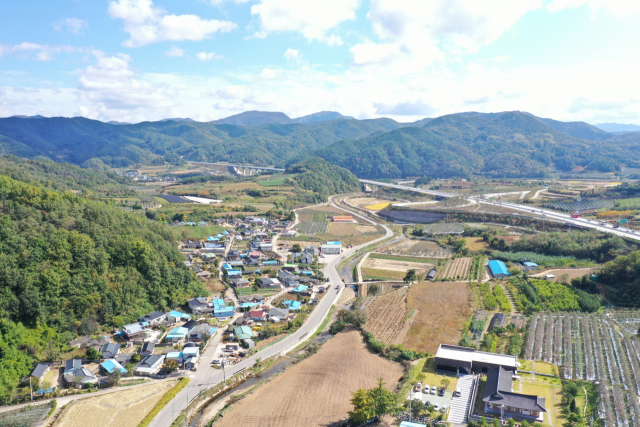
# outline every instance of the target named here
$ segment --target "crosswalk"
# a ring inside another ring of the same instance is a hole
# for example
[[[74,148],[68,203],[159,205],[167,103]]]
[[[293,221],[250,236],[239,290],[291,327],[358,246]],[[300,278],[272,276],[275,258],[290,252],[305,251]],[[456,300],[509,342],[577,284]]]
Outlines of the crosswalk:
[[[450,406],[449,415],[447,420],[449,423],[460,424],[464,424],[467,420],[467,416],[471,402],[471,395],[475,381],[475,376],[471,375],[460,376],[456,387],[461,389],[461,396],[452,398]]]

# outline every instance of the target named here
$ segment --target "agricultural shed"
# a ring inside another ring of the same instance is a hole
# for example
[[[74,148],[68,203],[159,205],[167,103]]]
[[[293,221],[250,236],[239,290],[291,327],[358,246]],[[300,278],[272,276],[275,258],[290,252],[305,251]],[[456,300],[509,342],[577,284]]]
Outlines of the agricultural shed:
[[[281,303],[285,306],[288,307],[289,310],[296,310],[300,309],[301,305],[301,302],[299,301],[294,301],[286,300]]]
[[[43,362],[37,364],[30,376],[38,379],[43,380],[46,375],[49,371],[51,366],[51,362]]]
[[[504,262],[497,260],[490,260],[488,263],[491,273],[494,278],[500,278],[509,277],[510,274]]]
[[[437,273],[437,271],[434,267],[434,269],[430,270],[428,274],[427,275],[426,279],[428,280],[432,280],[436,277]]]
[[[298,286],[291,291],[294,292],[302,292],[307,290],[308,288],[308,287],[304,285],[300,285]]]
[[[539,268],[538,264],[530,262],[525,262],[527,261],[523,262],[525,272],[526,271],[537,271]]]
[[[491,331],[497,328],[500,328],[505,326],[506,322],[506,315],[503,313],[495,313],[490,322],[489,329],[487,330]]]
[[[172,323],[190,319],[191,317],[190,315],[182,313],[178,311],[170,311],[168,314],[168,321]]]
[[[188,332],[188,329],[183,327],[178,327],[173,329],[167,334],[167,335],[165,339],[167,341],[173,342],[174,343],[184,339]]]
[[[461,370],[467,373],[476,372],[486,372],[490,369],[498,367],[502,367],[507,370],[516,372],[519,365],[515,356],[478,351],[472,348],[458,346],[445,344],[440,344],[435,357],[436,365],[438,369],[460,372]]]
[[[345,215],[336,215],[331,218],[333,218],[333,222],[353,222],[354,219],[353,216]]]

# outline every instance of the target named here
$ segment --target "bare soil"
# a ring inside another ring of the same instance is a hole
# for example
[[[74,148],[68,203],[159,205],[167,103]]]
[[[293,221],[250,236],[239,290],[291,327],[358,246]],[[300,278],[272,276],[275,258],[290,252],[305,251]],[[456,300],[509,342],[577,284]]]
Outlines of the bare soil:
[[[408,349],[435,354],[440,343],[451,344],[457,344],[461,337],[463,325],[470,317],[473,311],[473,296],[468,283],[460,282],[424,282],[411,285],[407,299],[407,308],[419,310],[403,343],[404,347]]]
[[[365,262],[363,267],[368,268],[379,269],[402,272],[405,273],[410,269],[415,269],[418,274],[423,274],[433,268],[434,264],[415,262],[395,260],[378,259],[369,257]]]
[[[592,268],[569,268],[567,269],[556,269],[542,270],[539,272],[529,275],[532,277],[543,277],[548,274],[553,274],[556,278],[551,281],[558,282],[563,274],[568,274],[568,282],[575,278],[581,277],[587,274],[592,274],[598,269]]]
[[[390,246],[384,248],[384,252],[387,253],[399,255],[422,255],[433,252],[443,251],[443,248],[434,241],[412,239],[406,238]]]
[[[373,226],[360,225],[355,223],[330,223],[328,233],[335,236],[359,236],[365,233],[376,233],[381,234],[377,228]]]
[[[352,406],[350,402],[352,392],[362,388],[373,388],[378,378],[382,377],[387,386],[391,390],[404,372],[401,365],[384,359],[367,350],[358,331],[347,331],[339,334],[324,344],[318,353],[294,366],[268,383],[262,386],[235,405],[215,426],[220,427],[265,427],[325,426],[347,418]]]
[[[407,310],[406,305],[407,294],[408,292],[407,288],[403,287],[395,291],[379,296],[366,298],[371,300],[366,302],[366,308],[364,309],[367,319],[364,329],[373,334],[376,339],[383,342],[388,345],[391,344],[398,345],[402,343],[405,337],[417,315],[416,310]]]

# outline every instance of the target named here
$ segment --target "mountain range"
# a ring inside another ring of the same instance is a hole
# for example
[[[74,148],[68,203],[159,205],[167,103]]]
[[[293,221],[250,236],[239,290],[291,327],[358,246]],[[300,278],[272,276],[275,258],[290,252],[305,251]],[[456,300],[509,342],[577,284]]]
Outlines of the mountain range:
[[[245,164],[287,166],[311,156],[324,158],[331,163],[347,168],[361,178],[395,178],[415,176],[464,176],[472,174],[484,174],[490,176],[544,176],[555,171],[614,171],[625,165],[634,166],[640,159],[640,132],[616,135],[582,122],[564,122],[534,116],[525,112],[482,113],[468,112],[424,119],[410,123],[400,123],[388,118],[360,120],[327,111],[293,119],[283,113],[251,111],[208,123],[196,122],[190,119],[172,119],[134,124],[108,123],[82,118],[39,118],[13,117],[0,119],[0,153],[32,158],[40,157],[87,166],[130,167],[137,164],[183,158],[195,161],[223,161]]]

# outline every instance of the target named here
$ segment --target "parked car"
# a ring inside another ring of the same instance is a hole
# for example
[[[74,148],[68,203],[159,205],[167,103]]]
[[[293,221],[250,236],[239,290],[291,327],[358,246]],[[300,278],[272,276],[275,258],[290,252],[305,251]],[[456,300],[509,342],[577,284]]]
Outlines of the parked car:
[[[460,397],[461,395],[461,388],[459,387],[457,387],[454,393],[455,398],[456,397]]]
[[[431,406],[431,402],[430,401],[426,401],[425,403],[425,407],[428,408]]]
[[[424,387],[422,392],[424,393],[422,394],[429,394],[430,390],[430,386],[429,385],[425,385],[425,387]]]
[[[415,385],[415,391],[420,391],[422,388],[422,384],[423,383],[419,382]]]
[[[445,413],[447,411],[447,407],[448,406],[444,405],[440,408],[440,412]]]
[[[431,394],[434,395],[437,393],[437,388],[434,384],[434,386],[432,386],[431,390]]]
[[[445,394],[445,388],[441,388],[438,392],[439,397],[440,396],[444,396]]]
[[[440,408],[438,404],[437,403],[433,405],[434,407],[434,409],[436,412],[440,410]]]

